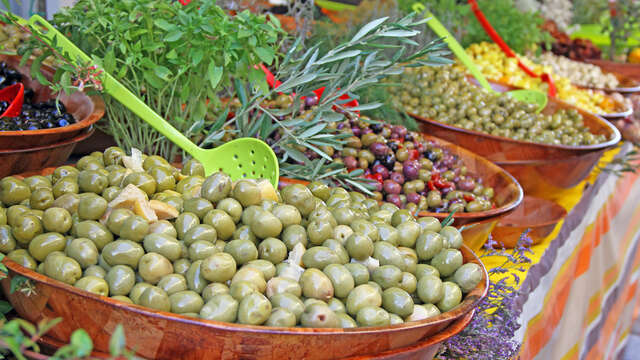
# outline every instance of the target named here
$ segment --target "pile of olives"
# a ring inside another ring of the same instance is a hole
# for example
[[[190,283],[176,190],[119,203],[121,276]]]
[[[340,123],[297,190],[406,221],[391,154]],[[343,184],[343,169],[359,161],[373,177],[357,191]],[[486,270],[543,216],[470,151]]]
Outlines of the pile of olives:
[[[459,306],[464,294],[474,289],[483,277],[482,267],[474,263],[463,263],[461,233],[431,217],[415,219],[410,212],[389,203],[380,203],[359,193],[314,182],[306,186],[298,184],[285,187],[278,193],[267,181],[244,179],[233,182],[227,174],[220,172],[205,177],[202,165],[191,159],[180,171],[158,156],[144,156],[136,163],[119,148],[111,148],[81,158],[75,167],[61,166],[48,176],[8,177],[0,180],[0,250],[8,258],[29,269],[90,292],[154,309],[217,321],[284,327],[342,328],[362,326],[382,326],[426,319]]]
[[[54,99],[43,102],[34,102],[35,92],[31,89],[25,87],[24,94],[24,101],[20,115],[14,118],[4,118],[0,119],[0,131],[10,131],[33,130],[54,128],[67,126],[75,122],[73,116],[66,112],[65,106],[61,102],[57,103]],[[0,62],[0,89],[22,81],[22,75],[17,71],[11,68],[4,62]],[[4,113],[11,103],[5,101],[0,101],[0,114]]]
[[[548,144],[576,146],[599,144],[607,141],[606,136],[594,134],[584,124],[582,116],[574,109],[559,111],[552,115],[537,114],[535,105],[518,101],[505,94],[493,94],[469,83],[462,72],[450,66],[443,67],[428,67],[406,68],[403,74],[390,81],[399,82],[402,86],[392,87],[393,99],[397,106],[408,112],[446,124],[517,140]]]

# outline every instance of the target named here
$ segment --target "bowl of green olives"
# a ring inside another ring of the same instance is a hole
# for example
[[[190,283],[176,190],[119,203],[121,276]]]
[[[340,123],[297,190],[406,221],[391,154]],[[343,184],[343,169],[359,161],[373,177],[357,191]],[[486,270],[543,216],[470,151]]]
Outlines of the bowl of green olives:
[[[316,183],[290,185],[277,192],[268,181],[248,179],[234,181],[221,171],[205,177],[202,165],[191,159],[180,171],[158,156],[126,155],[120,148],[110,148],[81,158],[75,166],[63,166],[38,175],[5,177],[0,182],[0,248],[10,275],[1,285],[19,315],[31,321],[57,317],[64,319],[48,333],[54,341],[67,342],[73,330],[83,327],[93,339],[96,351],[108,352],[110,335],[118,324],[123,324],[128,345],[144,358],[173,359],[234,358],[285,358],[330,359],[378,354],[414,345],[440,334],[453,323],[468,316],[486,294],[489,279],[482,263],[464,244],[460,232],[432,217],[416,217],[392,204],[370,201],[361,194]],[[11,277],[24,276],[35,291],[10,291]]]
[[[397,105],[418,120],[421,131],[458,144],[492,161],[546,160],[552,158],[575,156],[612,147],[620,141],[620,133],[613,125],[599,117],[551,97],[546,107],[541,114],[535,114],[535,106],[517,101],[504,94],[495,95],[469,83],[463,73],[450,68],[443,68],[416,68],[403,75],[404,86],[394,96]],[[493,83],[497,91],[505,91],[509,88]]]
[[[0,60],[15,71],[28,91],[25,91],[25,101],[27,97],[34,103],[49,104],[59,98],[61,105],[60,109],[64,109],[71,117],[66,115],[63,126],[57,124],[49,128],[42,128],[30,130],[22,130],[0,131],[0,142],[2,150],[20,150],[36,148],[59,143],[72,139],[87,132],[105,113],[105,104],[99,96],[89,96],[80,91],[70,94],[62,94],[58,97],[46,86],[41,84],[30,76],[30,63],[20,67],[20,56],[0,54]],[[47,79],[52,79],[55,72],[53,68],[43,65],[42,70]],[[41,110],[35,109],[32,115],[45,116],[40,114]]]

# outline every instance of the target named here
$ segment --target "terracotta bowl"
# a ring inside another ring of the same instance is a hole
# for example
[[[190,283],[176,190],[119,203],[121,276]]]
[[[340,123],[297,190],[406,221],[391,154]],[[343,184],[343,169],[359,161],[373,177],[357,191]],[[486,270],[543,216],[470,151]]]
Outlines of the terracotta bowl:
[[[105,107],[103,100],[97,96],[88,96],[81,92],[77,92],[72,95],[62,95],[60,99],[65,106],[68,112],[72,114],[76,122],[66,127],[38,130],[12,131],[0,131],[0,149],[29,149],[59,143],[65,140],[71,139],[83,133],[104,115]],[[22,67],[18,66],[20,61],[20,57],[0,54],[0,60],[5,62],[23,75],[23,82],[26,88],[32,88],[35,92],[35,101],[45,101],[56,98],[48,87],[41,85],[37,80],[30,78],[30,69],[28,64]],[[43,67],[46,76],[51,79],[56,71],[49,67]]]
[[[525,197],[521,205],[515,211],[501,219],[493,231],[492,234],[495,240],[507,248],[512,248],[516,246],[519,239],[523,232],[530,228],[528,235],[532,241],[532,245],[538,244],[553,231],[557,223],[567,215],[567,211],[561,206],[551,201],[539,198],[528,196]]]
[[[143,358],[164,359],[333,359],[378,354],[415,345],[426,339],[443,333],[448,326],[472,313],[488,290],[488,277],[481,262],[470,249],[464,246],[460,248],[465,262],[475,262],[483,268],[483,278],[476,288],[466,295],[459,306],[450,311],[432,318],[393,326],[349,329],[283,328],[244,325],[202,320],[132,305],[84,291],[25,268],[5,258],[3,262],[9,270],[9,276],[1,281],[4,292],[19,316],[33,323],[46,319],[61,317],[63,321],[51,329],[47,336],[57,342],[68,343],[71,334],[75,329],[84,328],[92,339],[97,352],[108,353],[110,337],[118,324],[122,324],[127,338],[127,346]],[[28,278],[35,285],[36,293],[30,296],[18,291],[10,293],[11,278],[18,275]]]
[[[62,165],[68,159],[77,143],[87,138],[92,135],[94,129],[90,127],[70,138],[57,143],[26,149],[0,149],[0,178],[10,175],[49,167]]]

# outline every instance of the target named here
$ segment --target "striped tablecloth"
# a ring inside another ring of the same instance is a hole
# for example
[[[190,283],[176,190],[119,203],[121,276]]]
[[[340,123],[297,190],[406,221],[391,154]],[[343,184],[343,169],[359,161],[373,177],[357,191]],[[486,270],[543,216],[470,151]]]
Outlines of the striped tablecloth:
[[[635,311],[640,301],[638,282],[640,271],[640,175],[627,174],[620,177],[606,172],[591,176],[592,184],[588,181],[559,198],[558,202],[571,211],[566,218],[545,241],[534,247],[533,262],[528,268],[520,287],[521,293],[517,303],[523,308],[520,320],[522,326],[515,336],[522,343],[521,358],[546,360],[567,359],[617,359],[623,348],[634,319],[638,316]],[[496,266],[490,259],[484,263],[489,267]]]

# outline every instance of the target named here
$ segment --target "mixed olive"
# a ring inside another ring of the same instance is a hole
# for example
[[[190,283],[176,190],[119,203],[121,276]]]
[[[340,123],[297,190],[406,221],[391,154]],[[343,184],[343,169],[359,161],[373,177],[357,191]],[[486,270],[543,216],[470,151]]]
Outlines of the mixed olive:
[[[67,113],[64,104],[51,100],[43,102],[34,102],[35,92],[31,89],[25,88],[24,95],[24,101],[20,115],[13,118],[5,117],[0,120],[0,131],[9,131],[32,130],[45,129],[68,126],[76,121],[71,114]],[[22,81],[22,75],[17,71],[11,68],[4,62],[0,62],[0,89]],[[0,101],[0,114],[3,114],[9,106],[11,102],[5,101]]]
[[[119,147],[82,157],[75,166],[61,166],[48,176],[6,177],[0,181],[0,251],[20,265],[90,292],[154,309],[213,320],[255,325],[339,328],[363,326],[383,326],[424,319],[451,310],[460,304],[464,294],[474,289],[484,276],[480,265],[463,262],[461,232],[431,217],[415,218],[409,211],[356,193],[314,182],[306,186],[298,184],[285,187],[278,193],[268,181],[244,179],[233,182],[227,174],[220,172],[205,177],[202,165],[191,159],[180,171],[158,156],[126,155]]]
[[[512,139],[547,144],[577,146],[597,144],[607,141],[606,135],[593,134],[585,124],[580,113],[573,109],[559,111],[552,115],[537,114],[535,105],[518,101],[505,94],[493,94],[469,83],[462,72],[452,67],[430,67],[408,68],[395,81],[403,85],[394,87],[393,98],[397,105],[410,113],[435,120],[442,123]]]

